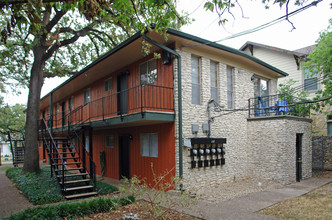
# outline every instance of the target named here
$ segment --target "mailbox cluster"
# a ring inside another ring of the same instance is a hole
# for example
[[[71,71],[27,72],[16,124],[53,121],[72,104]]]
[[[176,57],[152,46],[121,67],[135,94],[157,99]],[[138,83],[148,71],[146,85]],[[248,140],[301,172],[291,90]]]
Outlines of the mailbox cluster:
[[[191,141],[190,158],[191,156],[191,168],[202,167],[208,167],[217,166],[225,164],[225,159],[224,157],[225,153],[225,149],[223,145],[223,144],[227,143],[225,138],[192,138]]]

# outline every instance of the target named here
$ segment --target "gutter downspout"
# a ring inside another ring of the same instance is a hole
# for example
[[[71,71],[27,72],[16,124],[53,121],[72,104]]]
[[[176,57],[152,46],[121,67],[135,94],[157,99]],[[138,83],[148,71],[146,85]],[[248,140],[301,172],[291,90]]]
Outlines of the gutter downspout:
[[[182,142],[182,92],[181,87],[182,89],[181,74],[181,56],[175,51],[149,38],[143,33],[142,35],[144,39],[145,40],[158,47],[172,54],[177,57],[178,61],[178,119],[179,123],[178,127],[179,131],[179,144],[178,148],[179,152],[179,177],[182,181],[183,175],[183,161]],[[180,188],[181,192],[183,190],[183,186],[181,183]]]

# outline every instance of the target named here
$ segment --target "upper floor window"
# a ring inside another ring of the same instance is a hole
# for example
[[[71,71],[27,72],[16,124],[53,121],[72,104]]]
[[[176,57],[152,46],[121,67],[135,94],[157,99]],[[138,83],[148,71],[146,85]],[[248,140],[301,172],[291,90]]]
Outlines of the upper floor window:
[[[156,59],[152,59],[148,61],[141,64],[140,64],[139,68],[140,78],[140,84],[148,84],[153,83],[157,81],[157,61]]]
[[[210,85],[211,97],[214,101],[219,102],[218,89],[218,70],[218,63],[214,62],[215,61],[210,61]]]
[[[269,80],[264,79],[257,77],[255,77],[254,82],[254,97],[264,97],[269,96]]]
[[[112,77],[110,78],[106,80],[105,80],[104,85],[105,89],[105,92],[112,90],[112,86],[113,82]]]
[[[307,69],[305,69],[303,70],[304,74],[304,89],[308,91],[316,90],[318,89],[317,74],[313,74]]]
[[[68,100],[68,106],[69,110],[73,110],[74,108],[74,96],[71,96]]]
[[[88,104],[88,102],[89,104],[91,100],[90,97],[90,88],[89,88],[85,90],[84,91],[84,105]]]
[[[141,141],[141,156],[150,157],[158,157],[158,134],[156,133],[144,133],[140,135]]]
[[[57,104],[59,103],[55,104],[55,115],[59,114],[59,104]]]
[[[227,106],[229,109],[234,108],[234,68],[229,66],[226,67],[227,81]]]
[[[192,90],[192,104],[195,104],[200,105],[201,103],[201,65],[200,58],[195,56],[191,56],[191,72]]]

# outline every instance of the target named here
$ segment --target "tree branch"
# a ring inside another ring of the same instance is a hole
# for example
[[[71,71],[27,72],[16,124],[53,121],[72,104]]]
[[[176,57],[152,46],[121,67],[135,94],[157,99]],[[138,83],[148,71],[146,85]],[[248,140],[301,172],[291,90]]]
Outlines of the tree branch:
[[[73,37],[68,39],[63,40],[52,45],[52,47],[47,51],[43,57],[44,62],[45,61],[49,59],[53,54],[53,53],[61,47],[66,46],[75,42],[81,37],[86,36],[87,34],[91,29],[90,27],[91,25],[88,26],[80,30],[75,32]]]
[[[289,19],[288,13],[289,14],[288,10],[289,0],[287,0],[286,5],[286,19],[292,26],[292,30],[291,30],[292,32],[295,28],[296,29],[294,25]]]
[[[44,72],[43,75],[45,78],[52,78],[60,75],[63,76],[63,72],[57,71],[55,72]],[[79,72],[64,71],[68,74],[66,75],[74,75],[78,73]]]
[[[99,49],[96,43],[90,35],[88,35],[88,36],[93,44],[95,48],[98,58],[99,56],[100,52],[99,54]]]
[[[7,5],[25,4],[28,3],[28,0],[1,0],[0,4],[0,8],[1,8]],[[43,0],[43,3],[60,2],[68,2],[68,0]]]
[[[45,27],[46,31],[49,32],[52,30],[52,29],[59,21],[66,13],[66,11],[62,11],[61,9],[61,11],[55,10],[56,12],[55,16],[53,18]],[[54,9],[56,8],[54,7],[53,7]]]

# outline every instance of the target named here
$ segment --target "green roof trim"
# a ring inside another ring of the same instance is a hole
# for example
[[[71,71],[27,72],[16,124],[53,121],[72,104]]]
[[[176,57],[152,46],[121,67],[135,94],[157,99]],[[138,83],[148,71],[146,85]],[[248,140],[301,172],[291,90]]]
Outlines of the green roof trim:
[[[242,56],[249,59],[278,73],[283,76],[287,76],[289,75],[285,72],[269,64],[268,64],[261,60],[244,52],[234,48],[223,45],[197,37],[197,36],[192,35],[173,29],[169,28],[167,32],[167,33],[186,39],[196,42],[200,44],[209,46],[222,50],[235,54]]]
[[[242,51],[210,41],[200,38],[196,36],[185,33],[171,28],[169,28],[167,32],[169,34],[183,38],[189,40],[196,42],[200,44],[210,46],[222,50],[235,54],[242,56],[251,60],[274,71],[283,76],[288,76],[288,74],[266,63],[261,60],[246,53]],[[77,77],[85,72],[92,67],[96,65],[111,55],[115,53],[128,45],[138,39],[142,36],[142,32],[138,32],[126,40],[121,43],[92,62],[77,73],[52,90],[52,91],[42,97],[41,100],[45,99],[49,95],[59,89],[73,80]]]

